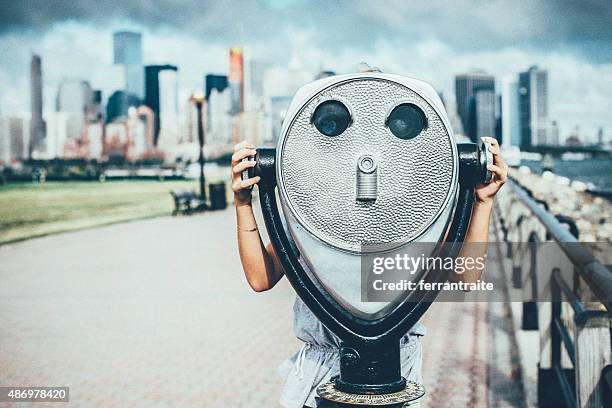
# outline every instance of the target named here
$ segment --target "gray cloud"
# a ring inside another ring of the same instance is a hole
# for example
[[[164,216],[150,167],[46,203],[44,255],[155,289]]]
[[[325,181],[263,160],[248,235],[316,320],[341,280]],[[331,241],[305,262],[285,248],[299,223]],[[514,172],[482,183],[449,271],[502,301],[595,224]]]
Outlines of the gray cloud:
[[[202,86],[202,73],[227,71],[227,47],[232,44],[244,44],[255,59],[299,68],[313,74],[323,67],[347,73],[360,61],[367,61],[385,70],[426,80],[448,95],[454,92],[453,74],[479,67],[501,78],[505,75],[513,75],[533,64],[549,69],[551,118],[558,119],[564,136],[576,125],[592,136],[603,125],[609,135],[612,124],[608,111],[612,86],[612,7],[605,1],[564,2],[551,0],[525,1],[501,1],[450,0],[416,3],[400,0],[389,0],[384,2],[358,1],[258,0],[251,1],[207,0],[192,1],[164,0],[146,2],[130,0],[14,1],[0,0],[0,87],[0,114],[28,114],[29,61],[32,51],[43,56],[45,109],[52,109],[57,86],[63,77],[76,77],[90,80],[93,86],[103,90],[106,98],[118,85],[118,74],[112,64],[112,31],[124,29],[142,31],[145,63],[172,63],[179,66],[180,88],[186,94]]]
[[[127,20],[152,28],[169,28],[178,29],[209,42],[224,42],[265,41],[272,47],[283,49],[289,46],[286,37],[292,28],[313,30],[316,34],[313,38],[320,48],[336,50],[346,47],[370,50],[378,40],[387,41],[397,47],[429,39],[435,39],[448,45],[454,50],[470,52],[512,47],[573,53],[596,63],[612,61],[612,3],[606,0],[566,1],[500,1],[452,0],[414,3],[398,0],[379,2],[278,0],[236,1],[222,0],[208,1],[165,0],[153,2],[134,0],[58,0],[52,1],[40,0],[12,1],[2,0],[0,4],[0,33],[25,32],[35,35],[43,33],[55,24],[71,20],[102,25],[115,20]]]

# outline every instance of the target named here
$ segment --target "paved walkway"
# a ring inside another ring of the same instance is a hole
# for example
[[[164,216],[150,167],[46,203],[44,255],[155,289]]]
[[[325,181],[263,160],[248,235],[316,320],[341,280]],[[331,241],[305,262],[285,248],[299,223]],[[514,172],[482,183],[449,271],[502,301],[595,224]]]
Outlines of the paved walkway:
[[[495,302],[467,302],[461,303],[439,302],[432,305],[423,318],[423,322],[428,328],[428,334],[423,340],[424,347],[423,376],[427,393],[425,403],[426,407],[466,407],[475,408],[496,407],[525,407],[525,400],[522,379],[520,375],[518,354],[509,303]],[[508,281],[500,261],[501,257],[496,244],[491,244],[486,271],[482,279],[499,283],[495,290],[502,290],[501,282]],[[496,233],[493,225],[492,236]],[[492,243],[497,241],[492,238]]]
[[[300,347],[292,332],[291,309],[294,294],[285,280],[270,293],[254,294],[244,281],[236,252],[232,211],[227,211],[189,217],[169,217],[122,224],[46,237],[0,247],[0,386],[16,385],[20,386],[51,385],[70,387],[71,406],[135,406],[275,407],[281,385],[276,370],[277,363]],[[454,406],[517,406],[511,362],[503,361],[510,353],[507,333],[504,329],[505,309],[499,305],[439,303],[433,306],[424,319],[430,333],[425,338],[424,375],[428,392],[428,407]],[[499,399],[499,395],[511,395],[510,399]]]

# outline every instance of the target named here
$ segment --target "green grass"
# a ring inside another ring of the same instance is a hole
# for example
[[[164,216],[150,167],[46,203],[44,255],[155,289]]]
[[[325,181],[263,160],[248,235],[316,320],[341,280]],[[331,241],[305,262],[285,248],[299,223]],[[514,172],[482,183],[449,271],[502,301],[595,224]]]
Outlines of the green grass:
[[[0,244],[60,232],[137,219],[171,214],[174,207],[169,191],[178,189],[197,190],[197,181],[133,181],[84,182],[49,182],[42,184],[23,183],[0,186]]]

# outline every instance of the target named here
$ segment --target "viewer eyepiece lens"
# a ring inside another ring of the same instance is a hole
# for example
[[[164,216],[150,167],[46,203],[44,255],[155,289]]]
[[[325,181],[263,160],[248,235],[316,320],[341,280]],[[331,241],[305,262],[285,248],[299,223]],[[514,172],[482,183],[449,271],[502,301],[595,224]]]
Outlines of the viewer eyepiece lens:
[[[311,120],[313,124],[319,132],[327,136],[337,136],[344,132],[347,129],[351,122],[351,115],[345,105],[338,101],[334,100],[322,102],[315,110]]]
[[[406,140],[416,137],[427,125],[427,120],[423,111],[417,106],[406,102],[395,107],[390,114],[387,120],[387,125],[392,133],[398,138]]]

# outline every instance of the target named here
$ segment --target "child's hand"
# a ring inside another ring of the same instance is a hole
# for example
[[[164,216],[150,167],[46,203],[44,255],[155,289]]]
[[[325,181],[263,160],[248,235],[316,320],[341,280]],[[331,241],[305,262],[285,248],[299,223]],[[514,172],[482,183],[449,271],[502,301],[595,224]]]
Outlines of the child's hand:
[[[246,180],[242,180],[241,175],[243,171],[256,165],[256,160],[244,161],[241,160],[247,157],[256,155],[256,151],[253,145],[245,141],[234,145],[234,152],[232,156],[232,188],[234,192],[234,202],[236,206],[246,205],[250,205],[251,201],[251,191],[250,187],[256,184],[260,181],[260,177],[258,176]]]
[[[481,139],[487,146],[487,147],[493,156],[493,164],[488,164],[487,169],[493,173],[493,178],[489,184],[481,184],[475,187],[475,193],[476,201],[480,203],[492,203],[495,196],[500,189],[507,180],[508,168],[507,164],[502,159],[498,142],[495,138],[489,137],[482,137]]]

